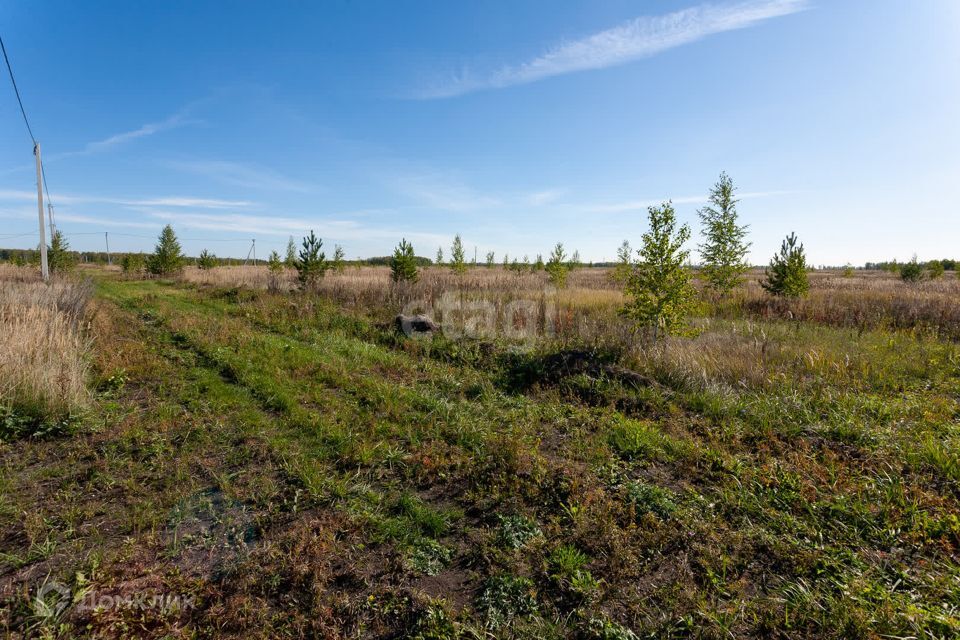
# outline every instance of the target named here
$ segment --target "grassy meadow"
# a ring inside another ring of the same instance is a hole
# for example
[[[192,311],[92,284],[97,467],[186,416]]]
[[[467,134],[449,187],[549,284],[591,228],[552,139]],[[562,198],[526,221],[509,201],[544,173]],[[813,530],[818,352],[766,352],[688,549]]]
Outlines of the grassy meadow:
[[[459,277],[440,267],[425,268],[418,283],[391,284],[388,267],[351,267],[327,275],[312,293],[298,292],[293,271],[272,286],[266,267],[188,268],[178,280],[128,278],[117,270],[90,267],[47,288],[27,268],[3,267],[0,272],[0,628],[8,637],[187,638],[222,637],[424,638],[955,638],[960,629],[960,278],[909,284],[885,272],[812,272],[810,296],[796,301],[773,300],[759,288],[759,272],[727,299],[702,298],[687,336],[640,342],[617,312],[624,299],[606,268],[578,268],[562,290],[549,288],[545,274],[478,267]],[[398,311],[429,308],[445,332],[430,339],[406,338],[391,323]]]

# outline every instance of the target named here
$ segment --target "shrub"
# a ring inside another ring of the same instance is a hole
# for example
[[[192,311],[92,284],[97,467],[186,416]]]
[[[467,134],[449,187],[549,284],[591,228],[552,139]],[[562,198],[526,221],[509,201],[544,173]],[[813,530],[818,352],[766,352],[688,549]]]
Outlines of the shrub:
[[[935,280],[941,278],[944,274],[945,270],[943,264],[940,260],[935,260],[929,262],[927,267],[929,276],[929,278]]]
[[[667,202],[658,207],[648,208],[650,229],[642,238],[643,245],[638,251],[638,261],[633,265],[625,286],[625,292],[630,299],[621,310],[622,314],[633,321],[636,326],[647,331],[654,340],[662,336],[680,332],[686,325],[687,316],[692,310],[695,300],[695,290],[692,284],[689,270],[684,266],[690,253],[682,248],[690,236],[689,227],[685,224],[677,228],[675,212],[671,203]]]
[[[202,270],[210,270],[217,266],[217,260],[216,256],[205,249],[203,249],[198,258],[197,266]]]
[[[743,282],[743,276],[750,267],[745,260],[750,244],[745,241],[747,226],[738,225],[737,201],[734,197],[735,190],[732,181],[726,173],[722,173],[719,180],[712,188],[709,199],[710,204],[698,211],[703,227],[704,243],[699,247],[704,262],[701,272],[709,287],[717,293],[723,295],[727,294]]]
[[[444,256],[442,247],[438,247],[438,248],[435,260],[436,265],[440,266],[443,265],[444,260]]]
[[[769,266],[765,271],[765,280],[760,283],[763,289],[772,295],[790,298],[799,298],[805,296],[809,289],[806,261],[803,244],[797,245],[797,239],[795,234],[791,233],[783,242],[779,253],[774,255]]]
[[[391,277],[394,282],[416,282],[419,278],[414,251],[412,244],[403,239],[394,252],[391,263]]]
[[[569,270],[569,266],[566,261],[566,255],[562,243],[557,243],[552,251],[545,267],[551,283],[558,288],[565,288]]]
[[[147,269],[152,275],[165,276],[177,274],[182,270],[184,260],[180,244],[171,226],[166,224],[160,235],[153,254],[147,260]]]
[[[900,265],[899,270],[900,277],[903,281],[911,283],[918,282],[923,279],[924,273],[923,267],[918,261],[915,255],[910,261]]]
[[[124,274],[133,275],[139,275],[145,270],[145,257],[141,254],[125,254],[121,259],[121,269]]]
[[[268,257],[268,290],[275,292],[280,290],[281,279],[284,271],[284,264],[276,250],[273,250]]]
[[[495,254],[492,250],[486,254],[485,265],[486,263],[487,268],[491,268],[493,266],[495,259]]]
[[[328,266],[325,255],[321,250],[322,246],[322,240],[316,237],[312,229],[309,235],[304,238],[295,264],[298,274],[298,279],[302,289],[307,290],[314,289],[320,279],[324,276]]]

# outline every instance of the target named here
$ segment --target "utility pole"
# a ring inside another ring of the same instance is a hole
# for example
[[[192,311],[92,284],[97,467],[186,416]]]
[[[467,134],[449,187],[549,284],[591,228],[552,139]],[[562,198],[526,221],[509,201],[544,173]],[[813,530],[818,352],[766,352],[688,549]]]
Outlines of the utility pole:
[[[105,232],[105,236],[106,250],[108,262],[108,266],[112,265],[112,261],[109,246],[108,232]]]
[[[48,219],[49,232],[52,239],[56,231],[56,229],[53,218],[53,208],[52,203],[48,201],[47,203]]]
[[[256,263],[255,242],[253,238],[251,247],[245,260],[242,266],[247,266],[247,265],[251,258],[251,254],[253,257],[253,262],[255,267]]]
[[[40,143],[35,143],[34,151],[36,163],[36,169],[38,197],[39,232],[41,264],[41,274],[44,282],[49,282],[49,272],[45,231],[43,199],[43,186]]]

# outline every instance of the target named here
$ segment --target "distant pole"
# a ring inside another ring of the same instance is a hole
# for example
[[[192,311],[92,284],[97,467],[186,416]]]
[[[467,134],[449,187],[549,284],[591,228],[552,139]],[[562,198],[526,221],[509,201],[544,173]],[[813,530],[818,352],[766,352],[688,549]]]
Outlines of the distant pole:
[[[252,245],[253,263],[255,267],[257,262],[255,244],[255,239],[256,238],[252,239]]]
[[[45,231],[43,199],[43,186],[40,143],[35,143],[34,154],[35,154],[38,197],[39,232],[41,264],[41,274],[44,282],[49,282],[49,272]]]
[[[110,251],[109,245],[108,232],[105,232],[106,254],[107,252],[108,265],[112,265],[112,261]]]
[[[52,204],[48,200],[47,204],[48,218],[49,231],[52,238],[56,231],[56,228],[53,219],[53,208]]]

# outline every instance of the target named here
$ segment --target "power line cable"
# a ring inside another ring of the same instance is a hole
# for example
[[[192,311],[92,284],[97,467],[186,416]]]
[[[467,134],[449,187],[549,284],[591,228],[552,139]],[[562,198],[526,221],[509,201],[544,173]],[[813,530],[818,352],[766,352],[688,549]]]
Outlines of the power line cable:
[[[8,71],[18,102],[22,116],[32,141],[35,146],[37,142],[29,123],[15,79],[5,46],[4,45],[1,36],[0,39],[0,50],[2,50],[3,55]]]
[[[34,152],[36,153],[38,143],[30,125],[15,78],[9,58],[1,36],[0,39],[0,47],[17,100],[25,124],[31,139],[34,145]],[[41,172],[41,177],[48,204],[50,208],[50,220],[51,226],[55,226],[53,210],[54,206],[52,202],[47,184],[47,178],[45,174],[45,166],[41,160],[40,164]]]

